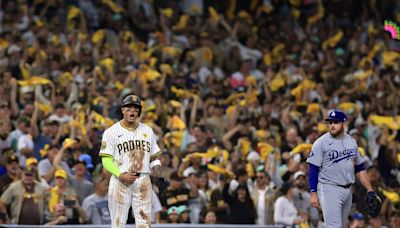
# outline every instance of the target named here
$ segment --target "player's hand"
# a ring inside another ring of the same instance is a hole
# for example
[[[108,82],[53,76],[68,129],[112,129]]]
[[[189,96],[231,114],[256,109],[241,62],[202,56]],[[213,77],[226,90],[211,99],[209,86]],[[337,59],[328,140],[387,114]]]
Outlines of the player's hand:
[[[317,208],[319,207],[319,200],[318,196],[316,192],[311,192],[310,197],[310,204],[312,207]]]
[[[129,172],[124,172],[119,175],[118,179],[125,184],[130,185],[136,180],[137,176],[136,177],[133,173]]]

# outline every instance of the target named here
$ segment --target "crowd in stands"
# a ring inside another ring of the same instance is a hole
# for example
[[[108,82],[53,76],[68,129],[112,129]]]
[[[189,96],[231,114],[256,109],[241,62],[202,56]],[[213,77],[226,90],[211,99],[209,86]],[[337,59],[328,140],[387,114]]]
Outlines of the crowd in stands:
[[[134,93],[143,99],[141,120],[154,130],[161,150],[161,179],[153,179],[152,223],[185,223],[276,224],[305,227],[320,227],[323,221],[321,211],[309,206],[308,167],[305,162],[313,142],[328,130],[324,118],[330,109],[341,108],[349,116],[347,132],[356,139],[374,189],[384,202],[378,218],[369,218],[363,214],[366,192],[357,181],[353,186],[353,204],[348,227],[400,227],[400,98],[400,43],[383,30],[384,19],[400,22],[400,3],[396,0],[374,1],[352,0],[181,0],[172,1],[151,0],[0,0],[0,224],[110,224],[107,197],[110,174],[102,166],[98,155],[103,131],[121,118],[120,101],[125,94]]]

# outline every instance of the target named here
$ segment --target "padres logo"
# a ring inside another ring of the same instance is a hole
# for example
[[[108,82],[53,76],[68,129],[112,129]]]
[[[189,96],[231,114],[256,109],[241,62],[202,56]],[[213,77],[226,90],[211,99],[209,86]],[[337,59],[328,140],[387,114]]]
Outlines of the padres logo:
[[[107,146],[105,141],[102,141],[101,144],[100,150],[105,150]]]

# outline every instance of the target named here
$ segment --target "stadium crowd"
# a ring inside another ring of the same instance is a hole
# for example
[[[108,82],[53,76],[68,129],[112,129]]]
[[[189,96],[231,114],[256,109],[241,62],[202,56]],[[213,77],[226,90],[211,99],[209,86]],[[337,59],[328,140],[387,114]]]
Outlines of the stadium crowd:
[[[158,223],[186,223],[277,224],[319,227],[323,219],[320,211],[310,207],[309,200],[306,159],[312,143],[328,129],[323,119],[329,110],[339,107],[349,115],[348,133],[357,140],[360,152],[366,161],[368,174],[375,190],[384,201],[378,218],[369,219],[361,212],[365,201],[365,191],[358,182],[353,185],[353,205],[348,227],[400,227],[400,133],[400,42],[392,39],[383,29],[383,19],[400,20],[400,1],[324,0],[186,0],[173,1],[151,0],[2,0],[0,14],[0,150],[1,160],[0,193],[0,223],[27,224],[109,224],[110,220],[107,204],[107,193],[110,174],[102,168],[98,155],[103,131],[121,118],[119,102],[124,95],[133,92],[143,99],[142,121],[154,129],[161,149],[162,179],[154,179],[152,222]]]

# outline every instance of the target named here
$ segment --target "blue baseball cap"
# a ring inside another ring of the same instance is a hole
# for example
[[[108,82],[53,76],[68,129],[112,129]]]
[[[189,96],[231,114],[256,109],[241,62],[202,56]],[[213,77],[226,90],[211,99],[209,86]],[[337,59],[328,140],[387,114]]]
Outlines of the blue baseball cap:
[[[353,216],[351,216],[353,220],[364,220],[365,218],[363,214],[358,212],[355,213],[351,215]]]
[[[347,120],[346,114],[343,111],[339,110],[333,110],[329,112],[328,116],[325,120],[325,121],[329,121],[346,122]]]

